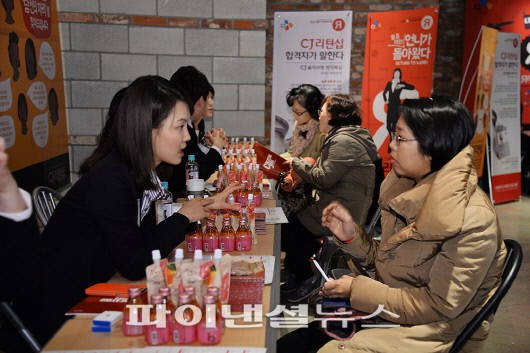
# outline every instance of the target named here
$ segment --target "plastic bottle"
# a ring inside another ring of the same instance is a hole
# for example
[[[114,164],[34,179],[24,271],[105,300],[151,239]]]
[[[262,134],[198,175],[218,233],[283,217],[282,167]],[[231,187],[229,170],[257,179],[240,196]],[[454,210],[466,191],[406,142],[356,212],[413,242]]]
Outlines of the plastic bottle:
[[[219,249],[219,234],[218,230],[215,225],[215,218],[210,217],[207,221],[207,225],[203,233],[203,251],[206,253],[213,253],[215,249]]]
[[[165,286],[167,287],[163,287],[159,288],[159,293],[163,298],[163,304],[165,304],[166,311],[168,311],[167,315],[166,316],[166,325],[168,328],[168,330],[175,321],[174,315],[176,307],[172,300],[171,299],[171,291],[170,287]]]
[[[221,322],[222,332],[224,332],[225,322],[224,318],[222,315],[222,305],[220,299],[220,291],[219,287],[215,286],[208,286],[206,294],[212,295],[214,297],[217,309],[216,313],[218,317],[219,317]]]
[[[190,179],[199,179],[199,168],[197,162],[195,162],[195,155],[188,155],[188,161],[185,166],[186,180],[187,181]]]
[[[202,232],[200,228],[200,222],[197,222],[197,226],[195,230],[188,234],[186,238],[186,247],[188,252],[191,253],[196,251],[197,250],[202,250],[203,243],[202,242]]]
[[[252,246],[252,237],[249,230],[247,226],[247,221],[246,217],[242,217],[239,221],[239,226],[237,231],[236,232],[236,250],[239,251],[247,251],[251,250]]]
[[[256,170],[255,168],[256,177],[256,181],[261,184],[263,181],[264,174],[262,170],[260,170],[260,165],[258,164],[256,164]]]
[[[256,206],[256,207],[260,207],[262,203],[262,195],[260,187],[259,189],[259,184],[256,180],[253,184],[252,191],[254,202]]]
[[[159,288],[165,286],[165,281],[160,262],[161,262],[161,256],[160,252],[157,248],[156,250],[152,250],[152,258],[154,266],[154,268],[152,274],[152,286],[153,284],[152,290],[149,295],[157,294],[159,292]]]
[[[123,334],[126,336],[138,336],[144,334],[144,326],[140,324],[141,322],[141,310],[138,308],[127,307],[126,305],[123,312],[122,321]],[[127,305],[142,305],[143,303],[141,297],[142,289],[138,287],[130,287],[128,291],[128,298]],[[131,322],[135,322],[138,324],[131,324]]]
[[[203,296],[202,317],[200,322],[197,327],[197,337],[199,342],[204,345],[214,345],[219,343],[221,339],[222,334],[221,329],[221,322],[219,317],[217,317],[217,307],[215,299],[212,295],[207,294]]]
[[[175,320],[175,322],[170,329],[173,342],[177,344],[188,344],[192,343],[196,341],[196,325],[184,325],[178,322],[180,320]],[[182,310],[182,319],[187,323],[192,323],[194,320],[194,313],[192,309],[188,307]],[[176,308],[192,305],[190,295],[183,293],[178,295],[179,306]],[[178,314],[181,310],[177,310]]]
[[[146,340],[149,345],[161,345],[167,343],[169,339],[169,328],[166,321],[166,316],[162,314],[157,315],[157,312],[164,313],[165,309],[165,305],[163,303],[163,297],[158,294],[151,296],[151,302],[153,306],[150,311],[150,322],[155,322],[154,324],[146,326]],[[163,327],[156,327],[161,326]]]
[[[249,192],[247,202],[247,213],[250,220],[251,221],[255,219],[255,209],[256,205],[254,201],[254,196],[252,192]]]
[[[230,215],[225,215],[223,218],[223,222],[221,231],[219,237],[219,241],[220,249],[224,252],[230,252],[235,251],[235,232],[233,228],[232,229],[232,224]]]
[[[162,221],[168,218],[173,214],[172,210],[173,196],[168,189],[168,182],[163,181],[161,183],[164,193],[159,199],[155,200],[156,220],[156,224],[158,224]]]

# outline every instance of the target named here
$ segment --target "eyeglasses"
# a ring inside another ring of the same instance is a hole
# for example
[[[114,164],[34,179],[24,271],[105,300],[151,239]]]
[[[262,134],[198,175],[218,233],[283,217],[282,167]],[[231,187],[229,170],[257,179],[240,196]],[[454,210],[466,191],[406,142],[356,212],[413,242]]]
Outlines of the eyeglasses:
[[[295,114],[300,117],[301,116],[307,112],[307,110],[303,111],[304,112],[299,112],[295,111],[291,106],[290,109],[294,114]]]
[[[415,141],[418,139],[414,138],[409,138],[409,139],[401,137],[401,136],[395,133],[391,133],[391,139],[395,141],[397,147],[398,146],[399,146],[401,142],[408,142]]]

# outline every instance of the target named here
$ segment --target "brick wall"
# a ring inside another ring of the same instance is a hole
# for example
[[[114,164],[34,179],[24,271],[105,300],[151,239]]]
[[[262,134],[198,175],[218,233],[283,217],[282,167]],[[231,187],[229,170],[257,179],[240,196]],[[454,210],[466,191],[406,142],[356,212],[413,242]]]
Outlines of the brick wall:
[[[280,11],[353,10],[353,21],[351,76],[351,92],[360,99],[364,54],[366,18],[370,12],[441,6],[434,77],[434,91],[457,95],[460,82],[463,33],[463,23],[465,2],[461,0],[405,0],[398,3],[388,0],[204,0],[58,0],[59,16],[69,127],[69,139],[72,171],[76,171],[83,160],[93,150],[97,136],[104,123],[107,108],[114,93],[140,75],[155,74],[168,78],[181,65],[194,65],[206,75],[216,89],[216,103],[214,117],[207,125],[224,127],[231,136],[256,136],[265,143],[269,143],[272,82],[273,13]]]

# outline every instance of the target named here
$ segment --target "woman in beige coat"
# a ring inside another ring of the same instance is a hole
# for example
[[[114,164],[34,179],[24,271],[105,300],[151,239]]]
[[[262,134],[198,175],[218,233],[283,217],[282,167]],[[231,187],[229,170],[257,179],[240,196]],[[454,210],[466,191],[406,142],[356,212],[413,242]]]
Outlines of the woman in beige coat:
[[[324,296],[349,298],[352,308],[369,313],[375,312],[379,305],[400,317],[381,313],[380,317],[401,325],[394,328],[365,328],[346,341],[324,339],[313,334],[313,341],[320,345],[329,340],[318,352],[448,352],[457,336],[498,287],[506,252],[495,212],[487,196],[477,185],[477,176],[472,164],[473,150],[469,145],[474,132],[472,119],[462,104],[448,97],[434,97],[405,101],[390,145],[393,169],[383,183],[379,202],[382,210],[382,236],[380,244],[366,236],[344,207],[337,203],[332,203],[323,211],[322,223],[332,231],[337,242],[367,266],[375,268],[376,278],[347,276],[326,283],[320,292]],[[485,322],[465,348],[463,352],[480,352],[487,333],[489,322]],[[304,329],[279,341],[280,353],[288,346],[295,344],[300,352],[317,348],[306,343],[301,350],[297,343]]]

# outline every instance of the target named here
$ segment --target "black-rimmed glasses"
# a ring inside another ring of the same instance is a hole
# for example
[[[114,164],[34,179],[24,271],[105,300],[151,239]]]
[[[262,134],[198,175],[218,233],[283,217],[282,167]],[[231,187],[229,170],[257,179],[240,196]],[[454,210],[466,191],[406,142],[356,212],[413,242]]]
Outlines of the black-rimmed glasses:
[[[306,110],[302,112],[298,112],[293,109],[293,107],[290,107],[290,110],[295,114],[300,117],[301,116],[307,112],[307,110]]]
[[[397,147],[398,146],[399,146],[401,142],[408,142],[415,141],[418,139],[414,138],[409,138],[409,139],[401,137],[401,136],[395,133],[391,133],[391,139],[395,141]]]

